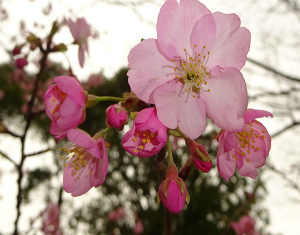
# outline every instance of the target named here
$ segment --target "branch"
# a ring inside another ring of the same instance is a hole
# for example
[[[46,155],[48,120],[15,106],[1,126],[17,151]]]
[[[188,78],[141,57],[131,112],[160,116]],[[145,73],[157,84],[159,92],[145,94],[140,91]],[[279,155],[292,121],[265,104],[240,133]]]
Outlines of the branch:
[[[286,131],[294,127],[295,126],[299,125],[300,123],[300,122],[296,122],[294,121],[293,123],[288,126],[287,126],[281,130],[270,136],[273,138],[274,138]]]
[[[280,72],[277,70],[269,66],[257,61],[253,59],[248,57],[247,60],[248,61],[254,64],[271,72],[282,77],[295,82],[300,82],[300,78],[291,76]]]
[[[296,91],[300,91],[300,89],[298,88],[292,87],[294,88],[289,89],[291,90],[286,91],[282,91],[277,93],[278,92],[265,92],[252,96],[247,97],[250,99],[255,99],[259,98],[263,96],[273,96],[288,95],[293,92]]]
[[[14,164],[15,167],[17,167],[17,164],[7,155],[0,150],[0,155],[1,155],[7,160]]]
[[[27,157],[35,156],[41,154],[45,153],[51,150],[52,151],[54,150],[51,148],[47,148],[47,149],[32,153],[24,155]]]

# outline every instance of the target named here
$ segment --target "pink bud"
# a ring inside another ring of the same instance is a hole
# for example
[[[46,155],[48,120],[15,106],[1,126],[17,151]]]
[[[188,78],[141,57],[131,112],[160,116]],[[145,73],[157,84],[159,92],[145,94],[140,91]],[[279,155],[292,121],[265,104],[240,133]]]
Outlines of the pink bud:
[[[183,210],[185,203],[187,195],[187,190],[185,185],[182,179],[178,177],[176,178],[168,178],[164,181],[161,184],[159,188],[158,195],[163,204],[168,211],[174,214],[177,214]],[[182,183],[182,186],[179,186],[178,182]]]
[[[13,50],[12,53],[14,56],[17,55],[19,55],[21,52],[21,48],[22,50],[23,45],[16,45]]]
[[[212,164],[212,162],[204,146],[197,143],[194,140],[188,139],[186,141],[187,148],[189,149],[192,159],[192,162],[195,167],[198,171],[206,172],[206,173],[210,171]]]
[[[17,68],[22,69],[28,64],[27,59],[25,58],[18,58],[15,63],[17,67]]]
[[[111,105],[106,109],[105,113],[107,116],[106,122],[107,120],[107,126],[112,127],[114,127],[120,131],[122,131],[124,127],[128,122],[128,116],[126,111],[124,107],[119,104],[114,104],[116,105]]]

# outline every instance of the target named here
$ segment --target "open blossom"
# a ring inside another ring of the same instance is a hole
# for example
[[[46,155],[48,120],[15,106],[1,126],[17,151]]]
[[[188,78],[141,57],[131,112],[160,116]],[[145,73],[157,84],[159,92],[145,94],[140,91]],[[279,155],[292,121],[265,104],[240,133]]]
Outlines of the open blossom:
[[[259,235],[260,233],[256,231],[255,232],[254,226],[256,222],[255,220],[247,215],[243,215],[245,216],[242,216],[239,222],[233,222],[231,223],[231,227],[236,231],[237,235]]]
[[[115,105],[111,105],[106,109],[105,113],[107,117],[106,122],[107,122],[107,126],[112,127],[114,127],[120,131],[122,131],[124,127],[128,122],[128,115],[125,109],[122,105],[118,104],[113,104]]]
[[[159,120],[168,128],[173,129],[177,127],[190,138],[194,139],[201,135],[206,125],[206,114],[220,128],[228,130],[235,130],[240,128],[244,125],[243,116],[247,108],[248,99],[245,81],[239,70],[244,66],[250,46],[250,31],[240,26],[240,18],[234,14],[224,14],[220,12],[211,13],[203,4],[195,0],[181,0],[179,4],[174,0],[167,0],[162,7],[159,14],[157,24],[157,39],[148,39],[144,40],[133,48],[128,56],[129,66],[129,83],[133,92],[142,100],[156,105]]]
[[[93,187],[97,188],[103,183],[106,177],[107,172],[108,168],[108,161],[107,154],[104,141],[101,136],[97,141],[95,140],[85,132],[77,129],[72,129],[68,131],[67,136],[70,143],[65,147],[60,149],[65,151],[67,156],[67,161],[64,165],[63,184],[65,191],[72,194],[72,196],[79,196],[87,192]]]
[[[74,39],[74,43],[78,44],[79,46],[78,56],[80,65],[82,68],[84,64],[84,55],[85,53],[89,53],[87,39],[91,36],[91,32],[90,27],[87,23],[84,18],[79,18],[75,21],[77,22],[74,22],[71,20],[70,19],[66,21],[67,25],[68,25],[72,35]]]
[[[55,78],[54,81],[56,84],[50,86],[46,91],[44,95],[45,110],[47,115],[52,121],[50,128],[50,133],[54,135],[56,139],[60,139],[66,136],[68,130],[72,128],[76,128],[80,124],[84,122],[86,114],[85,107],[85,95],[79,82],[75,77],[60,76]]]
[[[17,67],[17,68],[22,69],[27,65],[28,65],[28,63],[27,58],[18,58],[15,63]]]
[[[161,149],[161,148],[165,146],[167,139],[167,129],[160,121],[157,116],[156,108],[148,108],[139,112],[136,116],[133,124],[133,128],[124,135],[122,139],[122,144],[125,150],[131,154],[142,157],[149,157],[154,155],[158,153]]]
[[[228,181],[234,173],[237,164],[240,175],[252,178],[256,178],[258,174],[257,168],[262,167],[265,163],[271,147],[271,137],[263,124],[255,120],[257,118],[273,116],[271,113],[263,110],[248,109],[245,114],[244,119],[245,125],[240,130],[234,131],[221,131],[218,136],[219,145],[217,155],[217,166],[221,177]]]

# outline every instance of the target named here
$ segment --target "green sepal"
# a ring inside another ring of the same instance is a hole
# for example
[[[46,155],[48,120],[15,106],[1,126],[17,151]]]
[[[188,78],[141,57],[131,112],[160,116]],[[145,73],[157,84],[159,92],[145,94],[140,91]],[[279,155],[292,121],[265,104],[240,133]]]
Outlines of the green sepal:
[[[133,121],[134,120],[136,116],[139,112],[132,112],[130,113],[130,117]]]
[[[172,129],[168,131],[169,134],[175,137],[181,137],[181,134],[179,133],[175,130],[172,130]]]
[[[170,179],[166,179],[162,184],[163,184],[162,187],[162,191],[165,198],[166,200],[167,198],[167,192],[170,185],[171,181]]]
[[[186,195],[186,200],[187,206],[190,202],[190,196],[187,190]]]
[[[209,162],[209,158],[208,160],[207,158],[197,147],[196,150],[199,155],[204,162]]]
[[[160,204],[161,199],[159,195],[159,191],[157,194],[157,204]]]
[[[99,101],[99,97],[94,95],[90,95],[89,93],[88,98],[88,99],[85,105],[86,108],[88,108],[92,107],[98,103]]]
[[[180,189],[181,193],[181,195],[183,195],[185,191],[186,187],[185,189],[185,184],[183,180],[179,177],[175,178],[174,179],[174,180]]]

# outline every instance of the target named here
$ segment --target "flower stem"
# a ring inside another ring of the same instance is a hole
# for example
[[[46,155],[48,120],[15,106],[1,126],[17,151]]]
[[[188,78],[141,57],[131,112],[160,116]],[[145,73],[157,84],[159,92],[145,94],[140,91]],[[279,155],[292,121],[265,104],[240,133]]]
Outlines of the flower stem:
[[[168,163],[169,165],[173,163],[173,158],[171,146],[169,136],[168,134],[167,143],[168,157],[168,161],[169,159]]]
[[[175,130],[176,131],[186,140],[189,138],[177,127]]]
[[[98,97],[97,100],[98,102],[107,101],[123,101],[127,100],[124,98],[116,97],[104,96],[100,96],[102,97]]]

